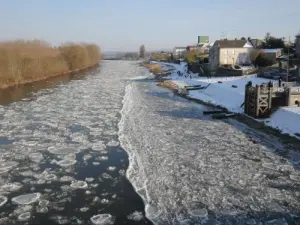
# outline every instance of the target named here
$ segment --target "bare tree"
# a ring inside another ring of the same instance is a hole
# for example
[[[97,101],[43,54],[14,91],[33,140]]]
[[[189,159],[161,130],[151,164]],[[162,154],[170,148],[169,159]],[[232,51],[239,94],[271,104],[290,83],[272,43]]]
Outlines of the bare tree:
[[[145,58],[145,51],[146,53],[145,46],[143,45],[141,45],[139,49],[139,57],[141,58]]]

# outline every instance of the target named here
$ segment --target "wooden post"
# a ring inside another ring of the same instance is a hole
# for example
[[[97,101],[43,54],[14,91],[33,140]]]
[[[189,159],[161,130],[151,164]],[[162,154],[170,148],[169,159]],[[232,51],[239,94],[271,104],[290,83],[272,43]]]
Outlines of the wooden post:
[[[249,93],[249,85],[246,84],[245,88],[245,92],[244,105],[244,113],[247,114],[248,114],[248,105],[249,97],[248,99]]]
[[[270,113],[271,115],[272,103],[273,89],[273,87],[269,87],[268,91],[269,89],[268,96],[268,112],[267,112],[269,117]]]
[[[260,86],[258,85],[256,85],[256,93],[255,98],[256,96],[255,112],[255,117],[259,117],[259,112],[260,106],[259,102],[260,98]]]
[[[287,106],[291,106],[292,104],[291,99],[292,101],[291,96],[291,87],[288,87],[287,90]]]

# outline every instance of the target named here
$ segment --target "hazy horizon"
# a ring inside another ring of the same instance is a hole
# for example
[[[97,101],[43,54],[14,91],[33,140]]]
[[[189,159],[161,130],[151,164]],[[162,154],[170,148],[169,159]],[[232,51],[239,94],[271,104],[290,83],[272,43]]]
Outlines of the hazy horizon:
[[[300,27],[297,23],[300,19],[300,14],[298,10],[300,6],[300,0],[290,0],[288,4],[284,1],[276,2],[269,0],[261,1],[255,0],[248,3],[236,0],[223,1],[219,0],[211,2],[191,0],[187,3],[179,0],[166,0],[162,2],[156,0],[150,1],[142,1],[131,3],[119,0],[106,0],[100,1],[92,0],[85,2],[80,0],[50,1],[40,1],[34,0],[23,2],[16,0],[3,1],[0,10],[0,17],[3,22],[0,25],[1,32],[0,40],[23,39],[41,39],[49,42],[54,45],[68,41],[79,42],[93,42],[100,45],[102,51],[138,51],[139,45],[144,44],[147,50],[171,49],[176,46],[185,46],[197,43],[197,35],[208,35],[211,42],[226,36],[230,39],[244,37],[263,38],[267,32],[277,37],[284,37],[294,39],[295,34],[299,32]]]

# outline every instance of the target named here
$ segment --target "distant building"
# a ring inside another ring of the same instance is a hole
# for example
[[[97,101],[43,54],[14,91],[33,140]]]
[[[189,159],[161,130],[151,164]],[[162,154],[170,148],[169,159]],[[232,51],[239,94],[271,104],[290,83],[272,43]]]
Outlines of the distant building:
[[[193,52],[198,50],[198,46],[196,45],[190,45],[186,47],[186,50],[189,52]]]
[[[209,36],[198,36],[198,40],[197,43],[198,45],[203,44],[205,44],[209,43]]]
[[[213,45],[213,43],[205,43],[207,44],[202,44],[198,45],[197,51],[201,53],[208,54],[209,54],[210,49]]]
[[[295,51],[298,61],[297,65],[298,69],[298,75],[300,78],[300,34],[299,32],[296,36],[296,42]]]
[[[176,47],[173,49],[173,52],[174,56],[175,56],[179,57],[184,55],[187,49],[185,48],[187,47]]]
[[[251,44],[253,47],[253,48],[258,49],[262,49],[264,46],[264,41],[259,39],[248,39],[248,40]]]
[[[209,53],[209,57],[210,69],[214,71],[215,70],[220,66],[223,65],[236,65],[249,64],[251,63],[250,56],[250,52],[252,51],[253,47],[251,43],[249,41],[245,40],[217,40],[210,49]]]
[[[275,63],[277,59],[278,58],[282,56],[283,54],[283,49],[279,48],[280,49],[261,49],[261,50],[267,57],[268,58],[273,62]]]

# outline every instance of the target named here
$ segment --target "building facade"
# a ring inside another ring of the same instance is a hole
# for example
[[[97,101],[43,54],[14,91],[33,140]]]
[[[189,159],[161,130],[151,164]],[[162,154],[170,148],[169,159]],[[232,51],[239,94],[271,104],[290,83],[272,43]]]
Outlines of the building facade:
[[[300,77],[300,34],[299,32],[296,36],[295,50],[297,58],[298,58],[297,68],[298,72],[298,77]]]
[[[217,69],[219,66],[226,65],[235,65],[250,64],[251,62],[250,58],[250,54],[253,48],[253,46],[246,40],[217,40],[210,49],[209,56],[210,69],[213,71]]]

